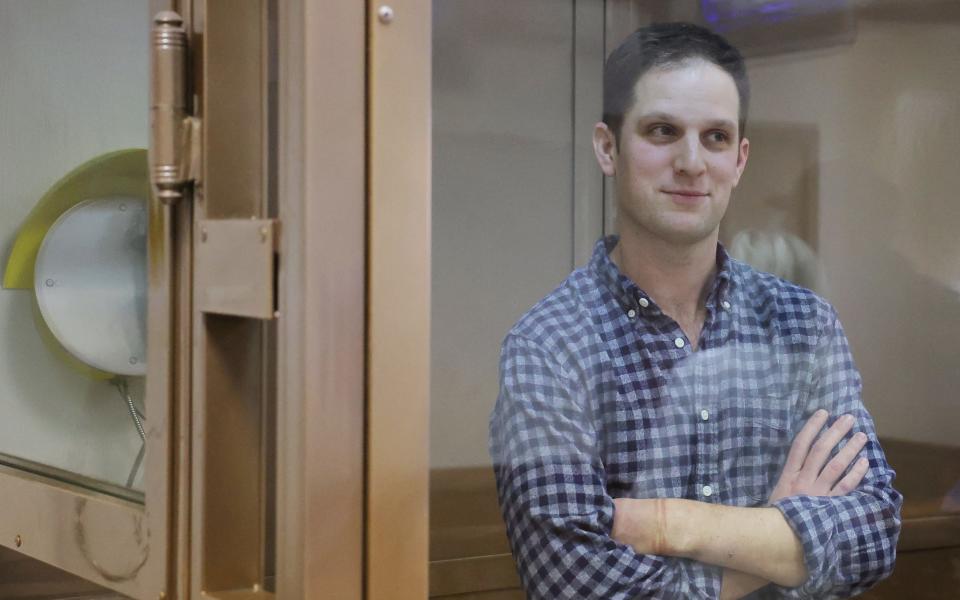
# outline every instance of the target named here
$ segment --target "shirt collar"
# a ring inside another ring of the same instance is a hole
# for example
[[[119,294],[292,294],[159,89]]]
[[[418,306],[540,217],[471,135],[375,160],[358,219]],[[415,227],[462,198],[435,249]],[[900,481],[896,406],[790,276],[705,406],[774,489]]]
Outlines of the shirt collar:
[[[619,239],[618,235],[610,235],[599,240],[596,244],[588,267],[603,285],[613,295],[624,310],[637,310],[641,298],[648,298],[648,294],[638,287],[630,278],[623,274],[611,259],[609,254],[616,245]],[[733,266],[732,261],[722,244],[718,243],[716,255],[717,273],[707,300],[707,306],[711,308],[724,301],[729,297],[734,279]]]

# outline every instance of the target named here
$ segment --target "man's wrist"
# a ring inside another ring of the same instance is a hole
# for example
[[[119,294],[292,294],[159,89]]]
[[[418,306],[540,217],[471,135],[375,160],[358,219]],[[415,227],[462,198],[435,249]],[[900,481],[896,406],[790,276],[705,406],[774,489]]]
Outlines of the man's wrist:
[[[664,555],[686,558],[695,558],[697,551],[700,536],[707,530],[704,515],[705,511],[710,505],[691,500],[671,498],[661,500],[663,507],[661,522],[664,544],[662,548]]]

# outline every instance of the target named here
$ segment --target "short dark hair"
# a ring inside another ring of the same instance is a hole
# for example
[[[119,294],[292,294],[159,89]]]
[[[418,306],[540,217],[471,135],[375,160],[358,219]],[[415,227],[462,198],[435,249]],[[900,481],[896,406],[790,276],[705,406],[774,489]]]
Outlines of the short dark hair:
[[[690,59],[702,59],[715,64],[731,75],[737,88],[739,97],[739,107],[738,124],[740,137],[744,134],[749,103],[750,89],[744,60],[740,52],[723,37],[701,26],[683,22],[653,24],[639,29],[624,40],[609,56],[604,66],[603,121],[613,132],[618,142],[624,116],[634,104],[634,89],[637,82],[646,72],[654,68],[677,66]]]

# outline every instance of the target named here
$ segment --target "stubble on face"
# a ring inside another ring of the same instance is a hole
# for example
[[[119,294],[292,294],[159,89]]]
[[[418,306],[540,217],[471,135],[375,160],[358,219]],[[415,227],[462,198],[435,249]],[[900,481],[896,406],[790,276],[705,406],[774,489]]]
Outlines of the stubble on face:
[[[740,139],[737,127],[739,112],[739,97],[732,77],[716,65],[698,58],[667,68],[653,69],[642,76],[635,86],[635,102],[625,116],[618,145],[616,176],[619,227],[621,236],[642,236],[674,246],[688,246],[703,243],[715,244],[721,220],[726,210],[730,196],[745,166],[748,143]]]

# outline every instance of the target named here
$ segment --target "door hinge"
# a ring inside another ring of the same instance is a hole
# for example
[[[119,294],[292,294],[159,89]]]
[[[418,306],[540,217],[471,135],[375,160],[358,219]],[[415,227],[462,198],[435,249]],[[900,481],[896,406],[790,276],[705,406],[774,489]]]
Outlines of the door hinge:
[[[150,174],[155,196],[165,204],[174,204],[183,198],[185,188],[199,179],[201,170],[202,140],[200,119],[187,113],[187,63],[188,37],[180,15],[172,11],[162,11],[154,17],[152,37],[151,86],[151,109]]]

